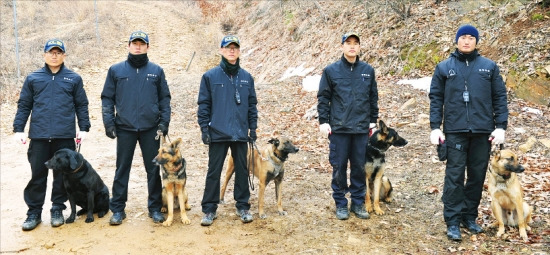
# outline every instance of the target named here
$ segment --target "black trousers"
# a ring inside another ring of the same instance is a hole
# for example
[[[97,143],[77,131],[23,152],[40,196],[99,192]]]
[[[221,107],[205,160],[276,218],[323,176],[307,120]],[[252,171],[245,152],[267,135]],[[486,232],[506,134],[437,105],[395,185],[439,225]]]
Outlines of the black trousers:
[[[214,142],[209,144],[209,157],[208,170],[205,183],[205,187],[203,197],[201,204],[203,213],[212,213],[216,212],[220,198],[220,179],[223,166],[229,147],[231,150],[231,154],[233,158],[235,166],[234,198],[236,202],[236,208],[239,210],[249,210],[250,206],[249,202],[250,194],[248,180],[248,171],[246,163],[247,147],[248,142]]]
[[[142,154],[144,166],[147,174],[148,198],[148,208],[149,212],[160,211],[162,204],[162,185],[159,167],[152,161],[158,152],[160,141],[155,139],[157,129],[154,128],[149,130],[136,132],[117,129],[117,137],[116,170],[112,190],[112,197],[110,201],[110,208],[112,212],[119,212],[125,210],[126,203],[128,198],[128,186],[133,157],[137,142],[139,142]]]
[[[31,139],[27,153],[28,160],[30,164],[32,176],[24,190],[24,200],[28,207],[27,215],[34,214],[41,214],[45,200],[47,185],[47,179],[49,171],[45,165],[45,162],[52,158],[55,152],[60,149],[65,148],[73,150],[75,149],[75,141],[72,139],[61,139],[43,140]],[[62,210],[66,209],[66,205],[64,204],[68,198],[63,182],[62,172],[52,172],[53,176],[52,191],[51,195],[52,209],[58,209]]]
[[[462,151],[451,147],[447,147],[447,159],[443,194],[442,199],[444,206],[444,218],[447,226],[454,225],[459,225],[462,220],[475,220],[478,215],[478,208],[482,194],[483,185],[486,175],[490,154],[491,144],[488,140],[490,134],[454,133],[445,134],[447,141],[464,146],[466,149]],[[465,183],[465,174],[468,176]]]
[[[348,191],[350,194],[352,204],[361,205],[365,203],[366,181],[366,176],[364,166],[366,161],[365,156],[368,139],[368,134],[364,134],[331,134],[329,137],[330,142],[329,147],[329,161],[333,168],[331,186],[333,191],[332,195],[337,208],[347,207],[348,202],[345,196]],[[347,180],[347,176],[348,160],[350,167],[350,183],[348,187]]]

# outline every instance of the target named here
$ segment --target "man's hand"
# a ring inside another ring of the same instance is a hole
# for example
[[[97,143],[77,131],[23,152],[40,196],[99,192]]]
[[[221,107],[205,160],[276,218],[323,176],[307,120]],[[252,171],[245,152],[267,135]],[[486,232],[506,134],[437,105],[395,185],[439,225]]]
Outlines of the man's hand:
[[[257,138],[256,130],[252,130],[252,128],[249,132],[249,137],[251,141],[249,142],[254,142],[258,139]]]
[[[26,144],[26,140],[25,133],[23,132],[16,132],[14,136],[14,138],[16,142],[17,143]]]
[[[433,131],[432,129],[430,136],[430,140],[431,144],[438,145],[440,144],[440,140],[441,142],[445,141],[445,139],[444,135],[440,129],[434,129]]]
[[[116,134],[116,127],[114,126],[109,126],[111,127],[106,127],[106,133],[107,137],[112,138],[110,139],[115,139],[117,135]]]
[[[211,140],[208,130],[204,131],[202,131],[202,139],[203,143],[207,145],[210,144]]]
[[[319,129],[320,131],[323,136],[329,136],[327,135],[331,134],[331,128],[329,124],[328,123],[324,123],[319,126]]]
[[[505,130],[501,128],[496,128],[491,134],[489,140],[490,141],[494,144],[496,145],[500,144],[504,144],[505,140]]]
[[[168,133],[168,129],[167,125],[166,125],[162,123],[161,122],[158,126],[158,130],[162,132],[163,136],[166,136]]]
[[[76,139],[77,141],[82,142],[86,136],[87,134],[87,132],[85,131],[79,131],[77,134]]]
[[[369,137],[372,136],[373,133],[377,130],[376,125],[376,123],[370,123],[369,128]]]

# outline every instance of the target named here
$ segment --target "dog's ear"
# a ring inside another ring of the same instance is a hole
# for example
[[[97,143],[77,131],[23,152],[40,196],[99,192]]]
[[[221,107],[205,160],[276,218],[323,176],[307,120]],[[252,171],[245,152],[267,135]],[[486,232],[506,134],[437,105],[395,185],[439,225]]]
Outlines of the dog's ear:
[[[72,170],[76,169],[78,166],[77,159],[78,155],[77,153],[73,153],[69,155],[68,154],[69,160],[69,165]]]
[[[268,143],[274,144],[276,147],[279,146],[280,143],[278,139],[277,138],[273,138],[269,140]]]
[[[175,148],[177,148],[180,144],[182,141],[181,137],[180,139],[179,137],[177,140],[172,143],[172,147]]]
[[[379,124],[380,132],[384,134],[388,134],[389,133],[388,128],[385,123],[381,120],[379,120]]]
[[[500,159],[500,151],[496,150],[492,150],[494,151],[491,151],[491,156],[493,156],[496,162],[497,161]]]

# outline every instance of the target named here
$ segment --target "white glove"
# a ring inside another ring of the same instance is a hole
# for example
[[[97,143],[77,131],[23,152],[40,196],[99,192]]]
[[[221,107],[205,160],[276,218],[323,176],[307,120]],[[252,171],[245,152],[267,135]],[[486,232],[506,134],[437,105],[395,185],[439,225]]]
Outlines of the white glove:
[[[17,143],[26,144],[26,140],[25,133],[23,132],[16,132],[14,136],[14,138],[16,142]]]
[[[331,134],[331,128],[329,124],[328,123],[324,123],[319,126],[319,129],[320,131],[323,136],[329,136],[327,135]]]
[[[79,131],[77,134],[76,138],[78,141],[79,139],[81,143],[82,142],[86,136],[87,134],[87,132],[85,131]]]
[[[372,136],[377,129],[376,127],[376,123],[370,123],[369,128],[369,136]]]
[[[489,140],[491,141],[492,139],[492,143],[497,145],[500,144],[504,144],[505,140],[505,130],[501,128],[496,128],[491,134]]]
[[[432,129],[430,136],[430,140],[431,144],[438,145],[439,145],[440,141],[445,141],[445,139],[444,135],[440,129],[434,129],[433,131]]]

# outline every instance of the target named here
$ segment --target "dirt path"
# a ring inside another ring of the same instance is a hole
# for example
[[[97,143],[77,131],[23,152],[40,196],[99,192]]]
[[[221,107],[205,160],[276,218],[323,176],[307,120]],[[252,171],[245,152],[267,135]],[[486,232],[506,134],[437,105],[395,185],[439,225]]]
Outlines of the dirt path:
[[[147,214],[147,195],[146,178],[139,147],[136,151],[129,183],[129,198],[126,211],[128,217],[122,225],[114,227],[108,224],[111,213],[88,224],[79,216],[74,223],[55,228],[50,227],[49,203],[50,193],[47,194],[42,217],[43,222],[35,231],[21,232],[21,225],[25,219],[26,207],[23,200],[23,190],[29,178],[30,172],[26,156],[27,146],[14,143],[10,128],[15,114],[15,104],[1,105],[1,167],[0,190],[1,212],[0,253],[45,254],[315,254],[438,254],[456,251],[475,254],[508,252],[548,254],[548,236],[541,238],[549,229],[548,211],[538,210],[531,236],[532,244],[521,244],[517,231],[512,229],[506,240],[494,238],[494,230],[474,237],[464,232],[465,241],[459,245],[446,239],[439,192],[427,192],[429,186],[441,192],[445,165],[431,160],[435,152],[427,143],[428,126],[416,117],[427,110],[427,97],[425,93],[406,87],[395,89],[395,82],[383,79],[379,81],[383,119],[390,125],[409,123],[398,128],[401,135],[410,141],[404,149],[392,149],[388,154],[388,175],[395,189],[395,203],[382,205],[387,214],[380,216],[373,215],[368,221],[352,217],[346,221],[338,221],[334,215],[334,206],[329,185],[331,174],[327,156],[328,141],[318,135],[316,120],[308,121],[301,117],[316,100],[315,93],[302,91],[299,86],[301,81],[292,79],[276,84],[257,84],[260,116],[258,144],[265,144],[273,130],[279,130],[294,140],[301,151],[288,159],[283,187],[283,204],[288,216],[277,215],[273,183],[266,190],[266,220],[259,220],[257,212],[257,189],[251,194],[251,202],[255,220],[249,224],[242,224],[234,213],[233,186],[231,182],[225,197],[227,203],[218,208],[219,217],[211,227],[200,227],[201,211],[200,205],[207,166],[207,147],[201,144],[200,133],[196,120],[196,97],[201,76],[206,67],[214,65],[219,61],[216,51],[221,33],[216,22],[204,22],[186,18],[179,9],[172,10],[176,2],[164,1],[143,2],[121,1],[112,7],[115,12],[129,21],[137,12],[142,14],[139,21],[120,37],[120,45],[106,48],[106,57],[92,68],[78,71],[83,77],[90,102],[90,113],[92,128],[82,146],[81,152],[98,172],[110,189],[114,178],[116,142],[105,136],[102,124],[100,94],[108,67],[126,57],[125,35],[136,28],[150,32],[151,40],[150,59],[165,68],[172,95],[173,114],[170,129],[170,138],[183,138],[183,155],[187,161],[188,187],[191,209],[188,213],[192,225],[183,225],[176,219],[171,227],[154,224]],[[528,194],[532,203],[548,209],[548,201],[541,202],[542,195]],[[418,102],[415,109],[398,110],[402,103],[412,98]],[[485,227],[491,220],[486,213],[481,213],[482,221]],[[196,53],[189,71],[185,71],[193,52]],[[481,208],[489,208],[485,192]],[[245,57],[241,63],[248,69],[249,63]],[[532,128],[544,128],[532,121]],[[64,216],[68,217],[70,211],[64,210]]]

